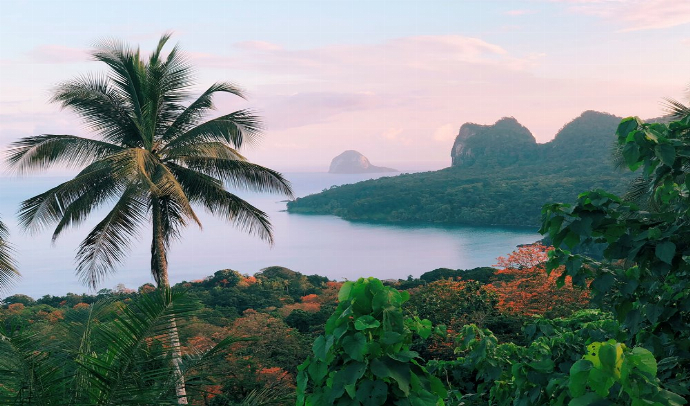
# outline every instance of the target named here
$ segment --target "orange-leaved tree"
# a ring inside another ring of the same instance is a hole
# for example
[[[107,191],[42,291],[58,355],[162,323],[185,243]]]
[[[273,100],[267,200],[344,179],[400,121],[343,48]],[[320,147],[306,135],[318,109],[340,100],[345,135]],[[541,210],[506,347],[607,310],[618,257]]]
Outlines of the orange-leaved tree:
[[[507,276],[507,280],[493,283],[499,298],[498,308],[504,312],[528,316],[538,315],[555,316],[567,315],[575,311],[586,307],[589,301],[588,291],[573,286],[571,277],[566,277],[564,285],[560,287],[557,286],[557,280],[563,270],[557,270],[547,274],[544,264],[548,258],[548,252],[554,248],[537,243],[521,246],[507,257],[499,257],[497,266],[499,269],[498,274]]]

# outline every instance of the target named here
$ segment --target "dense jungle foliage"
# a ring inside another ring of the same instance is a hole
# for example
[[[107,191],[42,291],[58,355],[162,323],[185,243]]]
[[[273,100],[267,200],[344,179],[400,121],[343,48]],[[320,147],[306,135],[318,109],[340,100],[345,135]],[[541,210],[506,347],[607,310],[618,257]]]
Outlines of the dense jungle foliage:
[[[37,300],[19,294],[5,298],[0,309],[0,402],[10,405],[112,405],[177,404],[176,383],[183,376],[190,404],[209,406],[236,405],[459,405],[470,406],[622,405],[681,406],[690,400],[690,155],[690,118],[663,125],[627,118],[618,127],[619,154],[626,166],[640,176],[623,199],[604,190],[581,193],[573,204],[555,203],[543,207],[541,231],[553,246],[527,245],[497,260],[495,267],[467,270],[437,269],[412,279],[382,282],[374,278],[337,282],[318,276],[306,276],[282,267],[269,267],[251,277],[226,269],[202,280],[180,283],[171,290],[147,284],[134,291],[121,286],[92,295],[45,296]],[[178,373],[171,368],[170,335],[173,328],[178,330],[183,358]],[[596,260],[581,253],[593,245],[601,248]]]
[[[326,322],[338,305],[338,292],[343,284],[317,275],[306,276],[282,267],[269,267],[251,277],[232,270],[222,270],[207,278],[178,284],[165,297],[150,283],[133,290],[120,285],[114,290],[104,289],[93,295],[81,294],[47,295],[37,299],[18,294],[3,298],[0,310],[0,333],[5,339],[0,341],[0,403],[25,405],[44,404],[175,404],[166,348],[167,319],[173,314],[177,321],[186,369],[185,377],[191,404],[204,405],[267,404],[294,404],[298,367],[308,356],[314,340],[327,326]],[[493,287],[492,281],[502,279],[495,268],[467,270],[438,269],[423,274],[421,278],[384,282],[391,293],[398,288],[411,299],[404,309],[406,315],[453,326],[481,319],[481,323],[502,332],[507,336],[518,334],[524,318],[515,312],[504,313],[498,308],[502,289]],[[447,347],[453,338],[449,332],[441,336],[418,338],[411,343],[416,351],[453,357]],[[89,390],[75,391],[87,377],[94,379]],[[106,394],[104,388],[115,383],[118,388]],[[448,274],[461,275],[466,279],[443,278]],[[100,376],[102,369],[110,372],[109,376]],[[108,358],[108,367],[98,362]],[[135,338],[121,342],[122,336]]]
[[[530,144],[530,148],[521,147],[521,155],[509,159],[497,144],[492,149],[483,144],[471,162],[433,172],[405,174],[334,187],[317,194],[297,199],[288,203],[288,210],[293,213],[316,214],[333,214],[349,220],[384,222],[412,222],[478,225],[538,226],[540,222],[540,210],[543,204],[550,202],[573,202],[578,193],[591,189],[601,189],[620,194],[624,192],[632,178],[631,174],[615,169],[611,157],[615,142],[614,134],[620,118],[606,114],[589,111],[565,125],[551,142],[544,144]],[[479,134],[469,141],[491,134]]]

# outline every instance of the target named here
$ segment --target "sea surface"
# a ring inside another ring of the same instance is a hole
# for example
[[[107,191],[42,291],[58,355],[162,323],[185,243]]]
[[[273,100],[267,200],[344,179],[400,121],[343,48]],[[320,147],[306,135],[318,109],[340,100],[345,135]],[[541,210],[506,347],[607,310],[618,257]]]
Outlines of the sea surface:
[[[531,243],[541,238],[536,230],[515,228],[422,226],[418,225],[389,225],[349,222],[333,216],[289,214],[285,210],[285,197],[247,192],[236,193],[268,213],[274,228],[275,243],[272,247],[255,237],[239,231],[227,223],[208,214],[201,209],[197,211],[204,229],[191,225],[183,231],[181,240],[174,243],[169,253],[169,272],[172,283],[201,279],[221,269],[233,269],[245,274],[253,274],[268,266],[280,265],[308,275],[317,274],[340,280],[372,276],[383,279],[404,279],[411,275],[415,277],[439,267],[466,269],[496,264],[496,257],[510,253],[518,244]],[[9,229],[22,276],[13,286],[0,293],[0,298],[19,292],[37,298],[46,295],[63,295],[68,292],[78,293],[89,292],[74,273],[74,255],[80,242],[108,210],[99,210],[84,224],[63,234],[55,244],[51,243],[51,229],[31,235],[18,229],[15,216],[21,201],[47,190],[69,178],[43,177],[4,178],[0,179],[0,216]],[[152,280],[150,273],[150,226],[141,227],[139,239],[133,242],[128,258],[115,272],[104,280],[99,287],[113,289],[118,283],[132,289]],[[318,192],[331,186],[391,175],[387,174],[336,175],[325,173],[286,173],[297,195],[302,196]]]

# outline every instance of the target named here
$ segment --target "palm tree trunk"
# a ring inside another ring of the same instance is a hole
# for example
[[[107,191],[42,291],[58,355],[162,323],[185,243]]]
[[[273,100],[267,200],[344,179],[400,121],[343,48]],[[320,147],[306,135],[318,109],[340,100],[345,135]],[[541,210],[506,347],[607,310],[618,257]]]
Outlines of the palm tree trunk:
[[[168,277],[168,267],[165,242],[165,233],[163,225],[163,215],[160,202],[157,198],[152,198],[152,211],[153,237],[151,251],[151,269],[159,289],[162,288],[169,289],[170,285]],[[184,379],[181,369],[181,353],[178,329],[174,318],[171,318],[169,326],[169,340],[172,353],[172,362],[176,378],[176,392],[178,403],[184,405],[188,404]]]

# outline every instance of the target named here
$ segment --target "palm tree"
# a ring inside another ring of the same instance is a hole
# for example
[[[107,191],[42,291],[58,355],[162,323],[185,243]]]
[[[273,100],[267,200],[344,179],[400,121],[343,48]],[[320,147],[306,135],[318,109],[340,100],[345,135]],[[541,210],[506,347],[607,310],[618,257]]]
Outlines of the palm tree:
[[[10,284],[13,277],[19,276],[19,274],[16,268],[14,260],[12,256],[12,248],[8,241],[8,231],[4,223],[0,221],[0,289]]]
[[[42,329],[20,328],[7,330],[0,326],[0,404],[22,406],[72,406],[76,405],[107,406],[173,405],[179,402],[176,393],[176,372],[169,361],[170,354],[161,338],[170,332],[170,318],[185,319],[193,315],[196,307],[182,292],[171,289],[162,289],[139,297],[127,306],[107,299],[90,306],[86,311],[67,313],[67,322],[57,326],[49,338]],[[212,375],[211,366],[224,356],[232,343],[248,340],[229,336],[207,351],[195,351],[185,356],[181,363],[181,369],[191,381],[190,391],[202,394],[204,389],[199,384]]]
[[[161,52],[171,35],[164,34],[148,60],[135,50],[117,41],[105,41],[92,52],[94,59],[107,64],[108,74],[85,76],[60,84],[55,90],[52,101],[77,113],[97,137],[93,139],[61,134],[46,134],[24,138],[14,143],[9,151],[8,162],[18,173],[59,164],[83,168],[74,178],[23,202],[19,212],[20,224],[30,231],[56,224],[52,238],[56,239],[66,228],[80,224],[95,209],[111,201],[115,204],[102,221],[95,226],[80,245],[77,254],[77,275],[93,288],[125,258],[131,239],[148,220],[152,222],[151,272],[159,288],[169,288],[167,252],[171,243],[188,223],[201,224],[192,206],[197,205],[272,243],[272,233],[268,215],[225,189],[225,184],[244,189],[292,195],[290,184],[278,172],[249,162],[238,152],[241,147],[258,139],[261,132],[261,120],[248,110],[241,110],[203,121],[213,106],[212,97],[220,92],[244,97],[240,89],[229,83],[215,83],[195,99],[191,101],[192,70],[176,45],[165,57]],[[172,347],[179,350],[176,328],[170,336]],[[180,403],[186,403],[183,385],[179,390]]]

